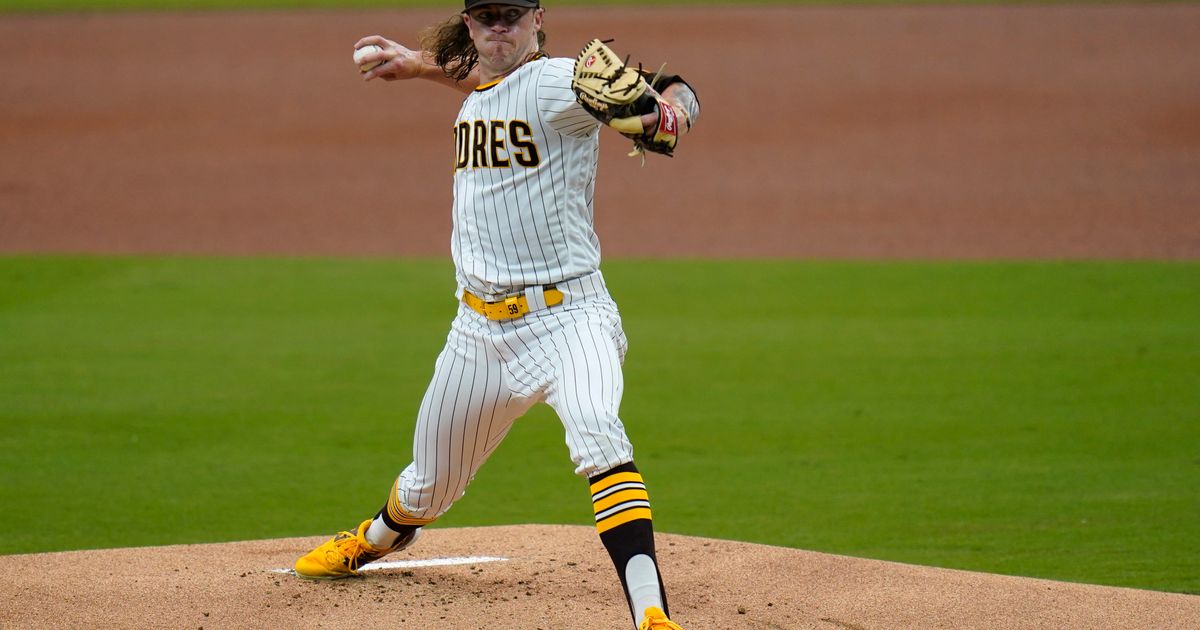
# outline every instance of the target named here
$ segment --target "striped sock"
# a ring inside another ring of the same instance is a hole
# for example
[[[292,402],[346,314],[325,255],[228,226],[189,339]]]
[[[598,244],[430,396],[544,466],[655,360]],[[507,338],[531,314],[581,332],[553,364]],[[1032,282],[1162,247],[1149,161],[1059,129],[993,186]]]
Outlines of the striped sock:
[[[590,479],[590,483],[597,530],[602,535],[606,532],[623,524],[640,519],[652,520],[648,496],[643,479],[631,462],[617,467]]]
[[[393,485],[387,502],[381,513],[386,523],[394,529],[398,526],[413,526],[418,527],[426,525],[436,519],[428,518],[418,518],[412,515],[408,512],[400,501],[398,492],[399,484],[399,477]]]
[[[656,560],[649,498],[642,477],[632,462],[607,471],[589,479],[598,533],[613,562],[621,581],[636,627],[646,606],[657,606],[669,615],[666,598]]]

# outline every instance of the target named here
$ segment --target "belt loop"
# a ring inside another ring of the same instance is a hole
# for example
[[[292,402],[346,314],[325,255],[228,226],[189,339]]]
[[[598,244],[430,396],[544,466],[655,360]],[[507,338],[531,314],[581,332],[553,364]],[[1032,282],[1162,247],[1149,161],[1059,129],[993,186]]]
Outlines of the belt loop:
[[[524,292],[528,305],[529,312],[538,311],[547,308],[543,287],[539,286],[533,286],[525,288]]]

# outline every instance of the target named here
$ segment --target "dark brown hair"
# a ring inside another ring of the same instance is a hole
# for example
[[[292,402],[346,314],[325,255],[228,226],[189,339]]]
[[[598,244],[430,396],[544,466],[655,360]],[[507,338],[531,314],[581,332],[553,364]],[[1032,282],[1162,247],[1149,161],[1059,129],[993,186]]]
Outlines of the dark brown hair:
[[[428,27],[420,33],[419,40],[422,50],[428,52],[447,77],[460,81],[466,78],[478,63],[478,54],[468,28],[460,13],[440,24]],[[546,36],[543,30],[537,32],[537,41],[539,50],[543,48]]]

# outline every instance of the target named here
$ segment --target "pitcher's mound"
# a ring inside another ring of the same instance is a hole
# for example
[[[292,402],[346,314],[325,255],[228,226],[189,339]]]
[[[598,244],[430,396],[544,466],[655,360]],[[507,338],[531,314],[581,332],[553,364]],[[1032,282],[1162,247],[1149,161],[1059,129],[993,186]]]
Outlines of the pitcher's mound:
[[[614,630],[632,627],[615,573],[592,527],[528,525],[430,530],[414,548],[384,559],[392,565],[332,583],[307,581],[285,573],[297,557],[324,540],[324,536],[230,543],[0,556],[0,627],[343,628],[380,627],[480,629]],[[1200,628],[1200,597],[929,568],[753,544],[659,534],[659,560],[669,585],[673,618],[688,630],[738,629],[1047,628]]]

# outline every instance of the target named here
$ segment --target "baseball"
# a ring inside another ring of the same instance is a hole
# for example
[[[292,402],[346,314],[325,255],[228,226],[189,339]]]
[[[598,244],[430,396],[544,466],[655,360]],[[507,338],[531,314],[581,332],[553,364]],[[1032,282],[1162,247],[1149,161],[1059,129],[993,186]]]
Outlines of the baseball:
[[[385,60],[379,60],[368,63],[363,63],[363,58],[372,53],[381,52],[382,48],[376,45],[369,45],[356,49],[353,56],[354,62],[360,67],[360,72],[365,73],[378,66],[383,64]]]

